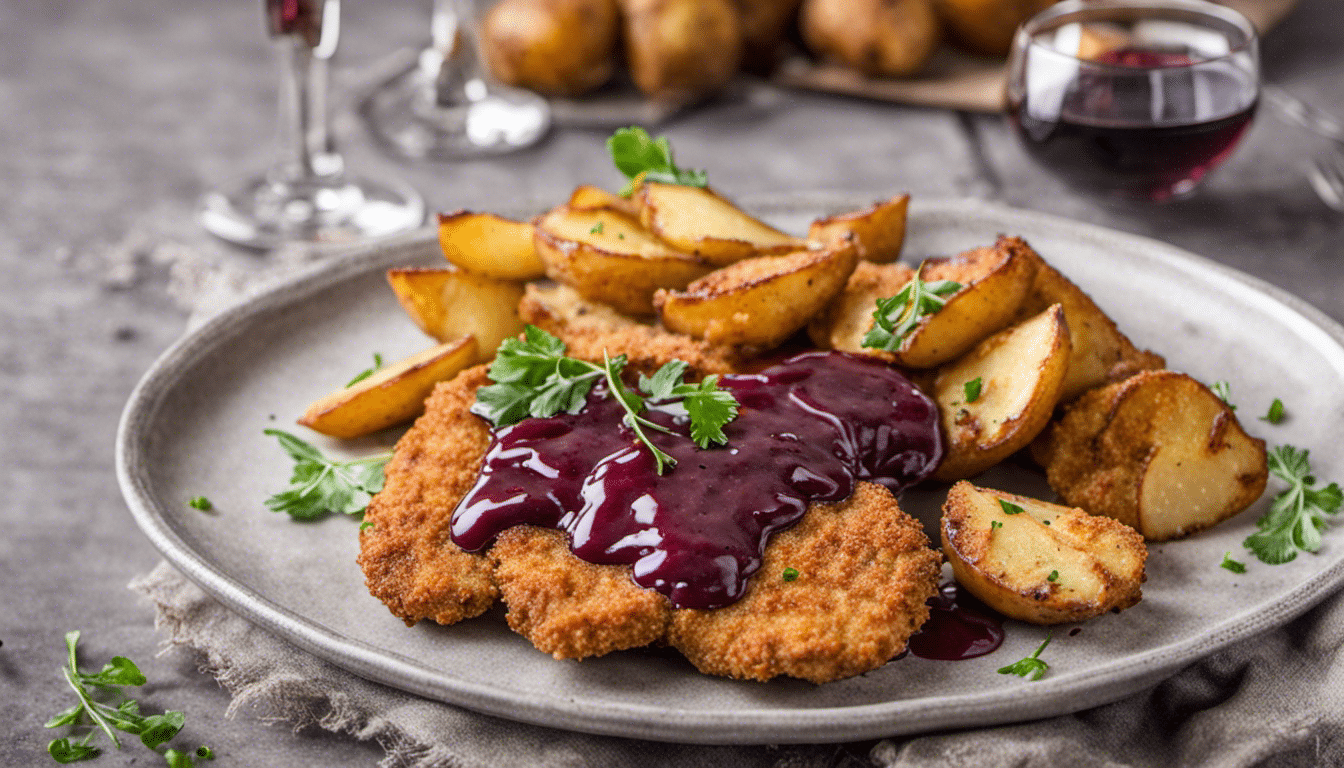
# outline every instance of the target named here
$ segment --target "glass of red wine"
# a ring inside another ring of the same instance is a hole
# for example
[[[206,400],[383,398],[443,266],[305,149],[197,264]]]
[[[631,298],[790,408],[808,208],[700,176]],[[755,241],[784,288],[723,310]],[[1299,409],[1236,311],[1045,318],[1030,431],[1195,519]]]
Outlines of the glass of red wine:
[[[1017,31],[1009,61],[1008,102],[1010,120],[1029,155],[1074,187],[1132,198],[1160,201],[1189,195],[1208,172],[1222,163],[1232,152],[1252,120],[1259,98],[1259,61],[1257,36],[1249,20],[1231,9],[1201,0],[1064,0],[1023,24]]]
[[[339,30],[340,0],[266,0],[267,21],[280,55],[280,156],[269,170],[229,193],[213,192],[204,196],[199,216],[202,226],[218,237],[244,246],[265,249],[293,242],[344,244],[416,228],[424,221],[425,207],[420,195],[402,183],[356,177],[347,172],[342,156],[337,152],[329,125],[327,93],[328,63],[335,50]]]

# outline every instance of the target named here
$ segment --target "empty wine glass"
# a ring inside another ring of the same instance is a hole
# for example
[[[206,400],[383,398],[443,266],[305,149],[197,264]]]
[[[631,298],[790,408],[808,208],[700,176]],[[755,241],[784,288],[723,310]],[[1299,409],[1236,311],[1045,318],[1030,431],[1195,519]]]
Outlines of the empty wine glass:
[[[204,228],[222,239],[254,248],[271,248],[289,242],[348,243],[416,228],[424,221],[424,200],[412,189],[394,181],[376,181],[350,175],[334,145],[328,117],[328,63],[335,50],[340,28],[340,0],[266,0],[269,30],[276,43],[281,64],[280,91],[280,158],[268,171],[229,194],[213,192],[204,197],[199,217]]]
[[[363,101],[360,108],[375,138],[395,153],[413,159],[452,159],[477,157],[508,153],[537,143],[550,127],[551,115],[548,103],[534,93],[488,81],[481,63],[476,34],[477,13],[473,0],[432,0],[430,45],[419,54],[415,65],[374,89]]]

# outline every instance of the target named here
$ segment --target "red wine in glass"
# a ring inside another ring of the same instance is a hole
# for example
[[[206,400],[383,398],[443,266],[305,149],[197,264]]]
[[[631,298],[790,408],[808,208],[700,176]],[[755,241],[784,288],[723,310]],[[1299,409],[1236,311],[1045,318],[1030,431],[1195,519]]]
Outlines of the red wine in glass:
[[[324,0],[266,0],[269,31],[272,36],[297,35],[303,37],[310,45],[317,46],[320,36],[323,5]]]

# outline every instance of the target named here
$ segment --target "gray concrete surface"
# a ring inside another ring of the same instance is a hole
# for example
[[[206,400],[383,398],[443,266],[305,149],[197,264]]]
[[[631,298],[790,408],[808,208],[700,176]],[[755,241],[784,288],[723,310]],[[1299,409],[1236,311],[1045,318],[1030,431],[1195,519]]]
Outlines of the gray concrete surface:
[[[112,470],[112,439],[121,406],[142,371],[182,331],[186,317],[172,264],[174,249],[197,249],[249,271],[263,267],[260,257],[231,250],[201,234],[190,214],[199,194],[267,164],[272,150],[275,75],[255,0],[70,0],[54,3],[0,2],[0,376],[0,459],[6,490],[0,505],[0,695],[0,766],[49,765],[43,721],[70,701],[60,674],[63,632],[82,628],[88,659],[124,654],[139,662],[153,683],[143,692],[147,707],[186,710],[188,740],[211,744],[232,765],[373,765],[382,753],[376,746],[267,724],[251,713],[225,720],[228,695],[179,651],[161,655],[150,609],[124,587],[159,557],[134,526],[121,501]],[[766,90],[749,99],[697,109],[666,126],[682,158],[709,168],[734,195],[793,190],[909,191],[918,196],[980,196],[1158,237],[1252,273],[1303,297],[1339,321],[1344,319],[1344,218],[1317,202],[1300,169],[1326,143],[1262,113],[1236,157],[1194,199],[1158,208],[1079,197],[1030,164],[999,118],[906,108],[818,95]],[[352,166],[404,178],[425,192],[432,209],[531,206],[557,200],[577,182],[615,183],[597,131],[560,131],[535,149],[502,160],[413,166],[380,156],[351,112],[342,110],[336,125]],[[1339,0],[1309,0],[1264,42],[1266,76],[1321,107],[1344,114],[1344,28]],[[387,54],[420,38],[425,20],[419,3],[349,3],[337,81],[355,85]],[[159,764],[138,746],[99,758],[101,766]]]

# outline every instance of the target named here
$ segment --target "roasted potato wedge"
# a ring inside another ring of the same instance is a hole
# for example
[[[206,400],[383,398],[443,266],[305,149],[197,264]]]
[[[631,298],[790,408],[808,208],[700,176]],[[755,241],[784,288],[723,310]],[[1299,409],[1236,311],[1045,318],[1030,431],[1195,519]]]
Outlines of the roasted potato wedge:
[[[716,266],[724,266],[753,256],[785,254],[801,250],[807,246],[806,242],[775,229],[754,218],[707,188],[652,182],[639,184],[632,197],[639,210],[640,220],[649,231],[675,248],[697,256]]]
[[[1034,452],[1043,461],[1049,483],[1067,504],[1118,520],[1138,530],[1148,541],[1164,541],[1204,530],[1244,510],[1264,493],[1268,475],[1264,441],[1246,435],[1231,408],[1201,383],[1187,375],[1170,371],[1144,371],[1124,380],[1086,393],[1071,405],[1060,420],[1052,426]]]
[[[1017,238],[1008,238],[1021,244],[1037,263],[1030,293],[1022,302],[1018,311],[1019,318],[1034,315],[1050,305],[1059,304],[1063,306],[1071,334],[1072,352],[1061,401],[1068,401],[1097,386],[1122,379],[1139,371],[1161,369],[1166,364],[1162,357],[1146,350],[1139,350],[1085,292],[1048,264]]]
[[[379,370],[363,380],[323,397],[310,405],[298,423],[326,435],[346,439],[359,437],[413,419],[423,411],[425,401],[437,383],[450,379],[478,361],[477,343],[473,337],[465,336],[448,341]]]
[[[484,60],[493,75],[502,82],[553,96],[581,95],[606,83],[615,71],[620,23],[616,0],[500,0],[481,20],[480,45]]]
[[[440,214],[438,220],[440,245],[448,261],[458,267],[483,276],[505,280],[529,280],[545,277],[545,269],[533,246],[533,231],[530,223],[512,221],[492,214],[459,211],[449,214]]]
[[[933,395],[939,406],[946,439],[946,455],[932,477],[944,482],[971,477],[993,466],[1029,444],[1047,426],[1059,398],[1069,357],[1070,341],[1062,308],[1055,305],[1033,318],[989,337],[965,356],[940,371],[935,381]],[[978,380],[978,393],[973,391]]]
[[[585,298],[607,304],[622,312],[634,315],[653,315],[653,294],[659,288],[681,289],[713,268],[695,256],[678,251],[655,238],[633,218],[616,209],[574,209],[562,205],[534,221],[536,250],[545,264],[547,273],[554,280],[572,286]]]
[[[743,39],[740,19],[731,0],[620,0],[626,53],[632,79],[643,93],[656,100],[687,103],[720,89],[735,75],[742,57]]]
[[[904,76],[918,73],[932,55],[941,38],[940,26],[933,7],[933,0],[804,0],[800,14],[799,26],[806,46],[817,55],[837,61],[870,76]]]
[[[474,337],[481,361],[491,359],[503,339],[519,334],[524,327],[516,309],[523,294],[523,284],[493,279],[458,269],[402,268],[388,270],[387,279],[404,310],[425,333],[442,342],[466,336]]]
[[[902,194],[885,201],[875,203],[867,209],[832,216],[814,221],[810,228],[809,239],[827,244],[833,244],[852,235],[860,259],[880,263],[893,262],[900,257],[905,234],[909,195]]]
[[[1082,621],[1109,611],[1132,607],[1140,601],[1147,551],[1141,536],[1131,528],[1109,518],[1090,515],[1084,511],[976,486],[962,480],[950,488],[940,525],[943,551],[953,570],[957,582],[990,607],[1008,617],[1035,624],[1051,624]]]
[[[857,264],[857,254],[852,244],[847,243],[832,248],[802,251],[784,256],[764,256],[746,260],[718,270],[690,284],[685,291],[660,290],[653,300],[663,323],[668,329],[716,343],[765,349],[775,346],[799,329],[839,293]]]
[[[1019,238],[1000,238],[993,246],[977,248],[949,258],[927,260],[921,268],[920,276],[923,281],[953,280],[963,285],[937,312],[927,316],[909,333],[893,355],[897,364],[912,368],[930,368],[957,358],[989,335],[1006,327],[1018,317],[1018,308],[1030,291],[1039,259]]]
[[[894,359],[892,353],[861,346],[863,338],[872,327],[878,299],[894,296],[914,277],[914,270],[902,263],[877,264],[860,260],[840,294],[808,324],[809,337],[820,347],[881,357],[889,361]]]
[[[576,210],[588,210],[608,208],[622,212],[633,218],[638,218],[639,212],[633,201],[629,198],[618,195],[601,188],[590,185],[580,185],[574,189],[568,202],[569,208]]]

